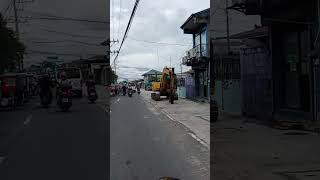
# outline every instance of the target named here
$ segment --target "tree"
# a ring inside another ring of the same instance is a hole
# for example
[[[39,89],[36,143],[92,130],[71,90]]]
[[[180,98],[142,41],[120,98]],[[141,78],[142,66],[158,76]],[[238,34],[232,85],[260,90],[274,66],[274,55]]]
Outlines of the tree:
[[[17,64],[22,60],[24,52],[25,52],[25,46],[19,41],[15,35],[14,31],[6,26],[7,24],[5,20],[3,18],[1,14],[0,15],[0,73],[7,69],[8,70],[15,70]]]
[[[117,82],[118,78],[118,76],[114,73],[116,72],[112,70],[111,73],[111,83],[115,84]]]

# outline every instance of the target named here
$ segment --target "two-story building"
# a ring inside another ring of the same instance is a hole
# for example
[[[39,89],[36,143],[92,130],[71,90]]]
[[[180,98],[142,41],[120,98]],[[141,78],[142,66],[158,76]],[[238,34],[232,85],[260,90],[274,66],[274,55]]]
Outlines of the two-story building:
[[[240,114],[242,110],[241,72],[242,68],[240,57],[240,51],[244,44],[240,39],[233,35],[258,28],[261,25],[260,20],[260,16],[247,16],[235,10],[227,8],[232,4],[233,0],[210,0],[210,21],[208,30],[210,39],[209,41],[210,63],[211,94],[210,95],[211,100],[215,100],[218,106],[220,111],[231,113],[236,113]]]
[[[271,63],[262,63],[254,69],[257,73],[267,69],[271,77],[266,86],[271,88],[270,94],[268,92],[268,97],[271,101],[268,108],[273,118],[295,121],[311,120],[315,121],[320,119],[320,110],[319,103],[320,99],[319,66],[319,53],[317,53],[319,36],[319,0],[311,0],[307,2],[303,2],[296,0],[237,0],[234,4],[230,4],[230,8],[235,9],[246,15],[260,15],[262,25],[268,27],[268,34],[265,43],[269,52],[268,57]],[[255,99],[261,98],[264,94],[256,94]]]
[[[181,27],[185,34],[191,34],[193,38],[193,48],[187,51],[186,55],[187,56],[183,57],[182,63],[187,66],[191,66],[194,73],[193,75],[194,83],[193,83],[195,91],[193,95],[195,97],[188,97],[191,98],[202,99],[209,100],[209,92],[210,88],[209,86],[210,82],[209,77],[209,63],[208,40],[208,28],[210,13],[210,9],[207,9],[193,14],[185,21]]]

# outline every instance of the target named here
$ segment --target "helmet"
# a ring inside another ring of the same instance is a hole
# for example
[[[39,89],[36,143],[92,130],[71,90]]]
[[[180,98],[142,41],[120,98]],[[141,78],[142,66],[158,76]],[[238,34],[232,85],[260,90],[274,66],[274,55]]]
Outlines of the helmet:
[[[64,72],[61,72],[60,77],[63,81],[64,80],[68,77],[66,77],[66,72],[62,71]]]

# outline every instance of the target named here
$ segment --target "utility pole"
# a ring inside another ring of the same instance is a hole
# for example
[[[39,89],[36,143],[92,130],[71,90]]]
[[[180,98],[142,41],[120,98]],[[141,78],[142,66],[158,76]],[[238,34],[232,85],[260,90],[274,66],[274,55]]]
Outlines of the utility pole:
[[[181,80],[182,78],[182,63],[180,63],[181,76]]]
[[[116,75],[116,62],[114,60],[114,72]]]
[[[170,69],[172,67],[171,64],[171,55],[170,58]]]
[[[229,4],[229,0],[226,0],[226,26],[227,30],[226,28],[227,32],[227,46],[228,54],[229,54],[231,50],[230,49],[230,37],[229,33],[230,35],[229,18],[229,9],[228,11]]]
[[[157,48],[157,63],[159,67],[159,57],[158,46]]]
[[[19,24],[18,20],[18,16],[16,4],[16,0],[13,0],[13,8],[14,12],[15,26],[15,31],[16,37],[19,41],[19,27],[18,22]],[[18,63],[19,71],[22,71],[23,67],[23,62],[22,58],[24,57],[18,57],[21,58]]]
[[[19,39],[19,30],[18,19],[18,15],[16,5],[16,0],[13,0],[13,7],[14,11],[15,25],[15,31],[17,32],[15,32],[18,39]]]

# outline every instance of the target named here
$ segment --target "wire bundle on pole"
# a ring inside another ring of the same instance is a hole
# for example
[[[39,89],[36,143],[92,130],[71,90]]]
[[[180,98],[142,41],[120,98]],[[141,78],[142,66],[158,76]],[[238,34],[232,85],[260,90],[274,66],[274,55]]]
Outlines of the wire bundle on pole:
[[[132,11],[128,24],[126,28],[126,30],[121,43],[119,48],[117,52],[118,52],[116,56],[113,61],[114,65],[115,64],[121,50],[123,44],[125,40],[126,39],[131,26],[132,22],[133,19],[138,6],[140,0],[136,0],[135,4]]]

